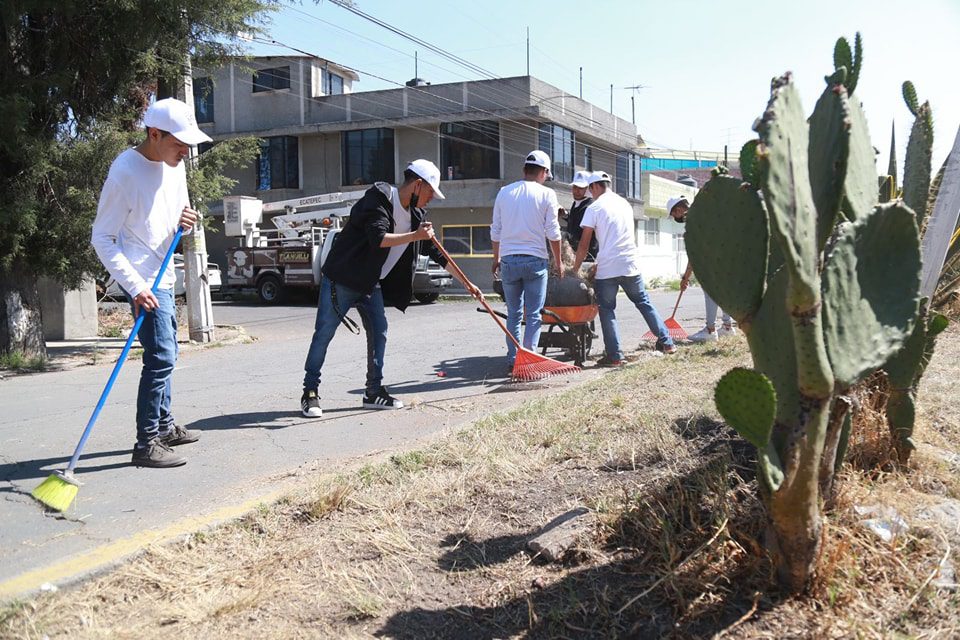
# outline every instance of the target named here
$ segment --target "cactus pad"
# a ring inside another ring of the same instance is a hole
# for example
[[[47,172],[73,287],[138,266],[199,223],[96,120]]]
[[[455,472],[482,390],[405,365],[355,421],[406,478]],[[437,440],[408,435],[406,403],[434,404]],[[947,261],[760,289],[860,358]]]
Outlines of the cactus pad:
[[[817,102],[809,121],[809,144],[808,151],[809,173],[813,199],[817,213],[817,234],[818,248],[822,249],[833,230],[841,205],[850,142],[849,115],[849,102],[842,84],[846,70],[841,67],[836,73],[826,79],[827,86]]]
[[[773,81],[772,95],[766,111],[757,126],[761,141],[760,154],[764,174],[763,191],[770,220],[771,233],[782,246],[786,265],[790,272],[811,288],[816,280],[818,268],[817,225],[816,214],[808,176],[808,126],[803,112],[799,94],[789,74]]]
[[[740,170],[745,182],[758,189],[762,181],[759,160],[757,153],[759,142],[758,140],[750,140],[743,145],[739,154]]]
[[[758,192],[751,189],[743,188],[740,180],[729,176],[717,176],[709,181],[699,193],[689,211],[685,236],[688,254],[696,276],[710,296],[739,322],[747,321],[759,308],[763,292],[768,251],[768,228],[767,217]]]
[[[909,138],[904,163],[904,169],[902,190],[904,203],[913,210],[917,217],[918,226],[922,226],[925,216],[931,179],[932,163],[933,131],[930,122],[930,104],[925,102],[918,110]]]
[[[855,220],[865,217],[873,208],[878,200],[878,180],[874,150],[869,134],[867,123],[860,102],[857,98],[849,98],[849,107],[850,147],[844,186],[844,211],[848,220]]]
[[[823,273],[823,328],[826,348],[837,383],[849,387],[872,370],[882,365],[899,349],[912,330],[919,299],[920,249],[916,222],[911,212],[899,203],[879,205],[865,218],[848,226],[841,232]]]
[[[769,442],[776,411],[776,394],[772,383],[766,376],[757,371],[738,367],[730,370],[720,379],[715,388],[715,402],[718,410],[729,425],[760,450],[764,450]]]

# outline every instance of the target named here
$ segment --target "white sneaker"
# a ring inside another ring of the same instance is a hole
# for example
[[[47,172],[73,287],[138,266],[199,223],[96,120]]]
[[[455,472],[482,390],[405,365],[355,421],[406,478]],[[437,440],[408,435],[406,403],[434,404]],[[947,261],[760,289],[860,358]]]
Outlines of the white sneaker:
[[[313,418],[317,418],[322,417],[322,410],[319,403],[319,396],[315,390],[307,391],[305,390],[301,399],[301,412],[304,417]]]
[[[731,325],[723,325],[717,332],[719,338],[732,337],[737,337],[740,333],[737,328]]]
[[[706,326],[703,329],[696,333],[688,337],[691,342],[698,343],[716,342],[720,339],[716,330],[710,332]]]

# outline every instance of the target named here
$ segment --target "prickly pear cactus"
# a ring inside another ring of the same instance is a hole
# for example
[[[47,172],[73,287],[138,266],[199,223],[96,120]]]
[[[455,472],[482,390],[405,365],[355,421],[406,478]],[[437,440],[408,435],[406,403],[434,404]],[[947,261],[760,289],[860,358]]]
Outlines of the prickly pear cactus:
[[[750,345],[755,370],[734,369],[722,378],[715,391],[716,406],[729,424],[757,447],[765,500],[773,530],[782,580],[793,591],[805,588],[812,574],[821,539],[820,488],[825,473],[831,481],[836,465],[832,457],[843,449],[843,427],[849,424],[849,411],[832,411],[839,393],[887,361],[911,334],[918,304],[920,249],[915,215],[900,202],[876,207],[877,177],[867,126],[858,100],[851,99],[847,62],[859,72],[860,41],[857,37],[855,63],[838,43],[838,65],[809,120],[804,116],[798,94],[789,74],[773,81],[769,105],[756,127],[760,139],[740,152],[749,160],[743,184],[728,176],[714,177],[702,190],[688,212],[686,246],[694,272],[712,298],[738,321]]]

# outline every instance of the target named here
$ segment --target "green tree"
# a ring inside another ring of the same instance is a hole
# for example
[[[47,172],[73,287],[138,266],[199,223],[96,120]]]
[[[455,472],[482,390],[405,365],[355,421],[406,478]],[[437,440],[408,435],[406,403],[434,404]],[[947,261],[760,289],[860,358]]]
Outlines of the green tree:
[[[240,33],[257,33],[276,3],[270,0],[8,0],[0,4],[0,354],[18,351],[30,356],[45,355],[36,280],[45,275],[71,286],[99,268],[88,241],[98,194],[111,161],[123,147],[134,143],[138,120],[158,85],[171,86],[182,75],[187,53],[206,67],[215,66],[218,60],[241,52]]]

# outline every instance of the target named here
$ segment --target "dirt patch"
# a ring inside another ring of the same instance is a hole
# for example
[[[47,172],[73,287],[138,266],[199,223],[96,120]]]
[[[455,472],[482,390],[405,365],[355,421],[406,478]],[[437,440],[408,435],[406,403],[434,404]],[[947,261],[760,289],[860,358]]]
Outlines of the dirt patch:
[[[68,592],[50,594],[10,607],[0,617],[0,635],[14,637],[391,637],[395,638],[832,637],[952,637],[960,621],[955,594],[928,581],[943,556],[943,533],[931,526],[915,526],[889,543],[881,542],[861,524],[852,506],[879,503],[896,506],[911,523],[922,506],[953,495],[949,468],[919,454],[912,470],[869,474],[851,467],[843,471],[835,509],[829,516],[824,565],[812,595],[786,600],[776,590],[773,569],[762,545],[765,522],[754,476],[754,451],[716,419],[711,397],[713,382],[730,367],[750,361],[745,347],[737,341],[682,350],[675,358],[646,358],[577,389],[534,401],[510,413],[491,416],[438,443],[338,474],[311,478],[300,490],[235,522],[174,545],[152,548],[130,564]],[[960,331],[948,330],[923,385],[920,440],[940,446],[960,428],[946,387],[960,372]],[[545,564],[526,550],[526,542],[554,517],[580,505],[591,510],[592,532],[559,563]]]

